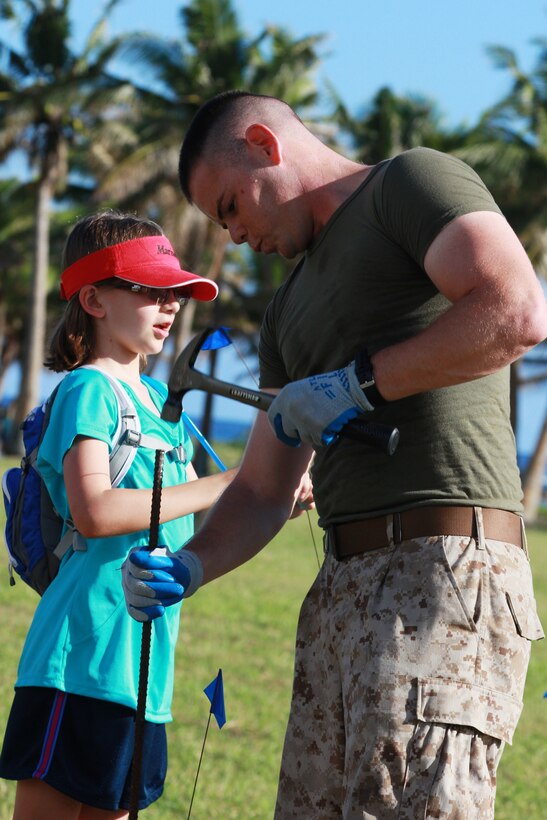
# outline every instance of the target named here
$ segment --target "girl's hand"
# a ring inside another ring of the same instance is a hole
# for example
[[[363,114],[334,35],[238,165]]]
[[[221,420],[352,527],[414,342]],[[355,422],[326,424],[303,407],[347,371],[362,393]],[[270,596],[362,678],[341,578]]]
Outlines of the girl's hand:
[[[305,473],[303,477],[300,485],[295,495],[295,502],[290,516],[290,520],[296,518],[303,514],[303,512],[311,510],[315,508],[313,493],[313,487],[309,473]]]

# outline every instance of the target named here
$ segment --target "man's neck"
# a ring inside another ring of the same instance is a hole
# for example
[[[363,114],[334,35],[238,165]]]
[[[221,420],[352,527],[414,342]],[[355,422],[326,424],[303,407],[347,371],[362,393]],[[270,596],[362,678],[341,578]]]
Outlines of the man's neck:
[[[317,187],[314,192],[315,204],[314,208],[315,220],[314,236],[318,234],[336,211],[363,183],[374,167],[351,163],[351,166],[346,167],[343,173]]]

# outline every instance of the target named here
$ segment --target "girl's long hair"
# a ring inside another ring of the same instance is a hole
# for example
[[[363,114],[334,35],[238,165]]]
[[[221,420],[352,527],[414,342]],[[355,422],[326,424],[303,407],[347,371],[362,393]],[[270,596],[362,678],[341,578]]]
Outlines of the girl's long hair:
[[[76,223],[67,238],[62,255],[62,270],[89,254],[115,244],[145,236],[163,235],[163,231],[157,223],[149,219],[110,210],[84,217]],[[88,362],[94,356],[96,339],[94,319],[81,307],[78,292],[71,297],[59,323],[53,333],[44,365],[55,372],[70,371]]]

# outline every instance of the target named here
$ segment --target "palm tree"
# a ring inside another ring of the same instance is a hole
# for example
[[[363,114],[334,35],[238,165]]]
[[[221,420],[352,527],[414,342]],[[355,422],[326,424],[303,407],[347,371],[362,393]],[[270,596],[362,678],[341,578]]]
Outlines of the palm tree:
[[[527,463],[524,467],[522,476],[524,492],[524,516],[526,521],[534,522],[537,518],[540,507],[544,499],[545,473],[545,466],[547,462],[547,413],[544,408],[543,418],[534,449]],[[547,341],[545,341],[526,357],[525,362],[529,372],[526,378],[521,381],[527,385],[539,384],[544,385],[547,380]]]
[[[496,65],[510,74],[511,86],[509,93],[498,103],[484,113],[476,128],[469,134],[467,144],[456,152],[479,172],[492,192],[510,223],[519,236],[538,274],[547,278],[547,40],[537,40],[540,49],[539,60],[529,76],[520,68],[517,57],[512,50],[498,46],[490,47],[489,52]]]
[[[105,174],[97,192],[99,199],[118,202],[124,207],[139,207],[157,215],[174,243],[184,264],[202,274],[215,278],[220,275],[225,250],[228,244],[225,234],[193,209],[186,206],[181,196],[178,181],[178,157],[182,138],[193,116],[201,104],[218,92],[238,88],[281,96],[301,113],[317,102],[318,94],[313,75],[319,60],[316,49],[322,37],[316,36],[295,40],[281,28],[267,27],[255,38],[248,38],[240,27],[230,0],[193,0],[181,9],[182,37],[173,41],[141,34],[129,38],[123,55],[135,61],[148,84],[140,89],[140,112],[135,125],[139,145],[132,153],[113,161],[110,173]],[[190,330],[191,313],[187,310],[180,343]]]
[[[32,279],[32,260],[27,250],[32,246],[34,231],[34,210],[35,190],[32,182],[21,183],[18,179],[2,179],[0,183],[0,394],[4,393],[2,412],[3,428],[3,449],[11,453],[18,452],[18,437],[15,433],[16,428],[17,402],[3,391],[4,379],[11,364],[21,361],[24,348],[27,322],[22,306],[27,301]],[[56,258],[61,259],[61,250],[66,234],[66,225],[75,220],[75,214],[65,208],[54,210],[50,234],[50,245]],[[58,319],[59,307],[58,286],[48,296],[46,311],[46,324],[52,328]],[[13,435],[7,434],[6,417]],[[58,283],[58,274],[54,279]]]
[[[183,201],[178,182],[178,157],[183,136],[199,106],[216,93],[231,89],[246,89],[282,97],[302,115],[317,102],[318,92],[313,76],[319,62],[317,49],[321,36],[312,36],[295,40],[288,32],[276,27],[268,26],[254,38],[248,37],[241,28],[230,0],[192,0],[179,11],[183,35],[174,41],[139,33],[129,39],[122,54],[139,66],[139,76],[146,77],[147,84],[139,88],[139,107],[134,124],[139,145],[129,154],[113,159],[110,171],[103,176],[96,196],[102,201],[114,201],[122,207],[137,207],[157,217],[173,242],[183,265],[203,275],[223,281],[222,299],[213,306],[199,306],[200,316],[204,323],[222,323],[227,294],[246,293],[241,286],[241,270],[235,275],[233,266],[224,265],[227,256],[236,253],[226,234]],[[193,325],[195,304],[189,303],[178,324],[173,356],[183,347]],[[233,326],[248,324],[242,316],[234,317]],[[244,271],[248,265],[246,257],[238,255]],[[246,301],[243,297],[236,302],[243,312]],[[224,279],[228,273],[232,286]]]
[[[4,58],[0,79],[0,161],[15,151],[23,152],[33,173],[34,203],[34,225],[32,278],[24,352],[23,377],[17,415],[19,421],[36,402],[45,335],[47,280],[49,260],[49,235],[52,200],[66,190],[69,152],[74,144],[87,138],[99,112],[113,103],[114,93],[122,84],[106,72],[107,65],[118,49],[121,40],[104,41],[104,22],[119,0],[111,0],[91,32],[81,54],[74,54],[69,47],[70,25],[68,0],[0,0],[0,16],[4,19],[16,19],[22,29],[22,48],[19,52],[9,44],[1,44]]]
[[[441,116],[433,102],[418,96],[397,96],[387,86],[380,89],[361,115],[356,117],[351,115],[335,90],[331,88],[331,94],[334,104],[333,117],[343,131],[349,135],[358,161],[374,164],[417,146],[425,146],[444,151],[451,151],[463,142],[466,133],[458,129],[449,131],[443,128]]]
[[[519,237],[539,276],[547,278],[547,40],[537,40],[539,56],[536,66],[529,75],[520,68],[517,57],[512,50],[498,46],[490,47],[489,52],[497,67],[508,72],[511,78],[511,87],[508,94],[497,104],[484,113],[477,127],[469,136],[469,143],[456,153],[474,167],[486,182],[508,220]],[[524,501],[527,520],[532,521],[536,519],[541,501],[544,469],[547,450],[547,423],[543,423],[530,462],[530,468],[523,473]],[[520,361],[512,366],[512,415],[515,429],[518,421],[516,396],[518,389],[528,383]],[[544,422],[547,418],[546,408]]]
[[[0,181],[0,373],[0,388],[8,368],[19,356],[22,345],[23,318],[21,314],[20,306],[28,291],[28,282],[30,275],[28,256],[26,251],[30,242],[33,227],[32,206],[32,192],[28,185],[21,185],[17,179],[5,179]]]

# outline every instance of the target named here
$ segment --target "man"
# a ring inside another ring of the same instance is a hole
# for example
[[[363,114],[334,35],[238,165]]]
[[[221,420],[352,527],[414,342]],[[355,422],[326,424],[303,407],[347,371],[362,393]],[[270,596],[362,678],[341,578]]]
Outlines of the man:
[[[246,242],[257,252],[303,257],[270,303],[263,322],[259,352],[262,389],[278,394],[268,414],[257,419],[239,473],[188,547],[163,559],[134,553],[123,572],[128,608],[136,618],[162,614],[150,599],[187,594],[254,556],[284,524],[314,448],[313,485],[320,523],[325,529],[326,560],[302,607],[298,630],[293,698],[282,760],[275,818],[489,818],[493,816],[496,770],[505,741],[511,741],[520,710],[531,641],[543,636],[536,612],[522,521],[521,490],[508,409],[509,364],[546,337],[546,302],[523,248],[478,176],[458,159],[420,148],[371,167],[353,162],[322,144],[281,100],[234,91],[212,99],[199,110],[185,138],[180,159],[181,186],[187,198],[239,243]],[[356,414],[400,428],[401,444],[393,457],[337,434]],[[154,568],[170,572],[164,586]]]

